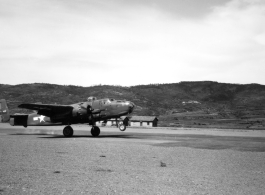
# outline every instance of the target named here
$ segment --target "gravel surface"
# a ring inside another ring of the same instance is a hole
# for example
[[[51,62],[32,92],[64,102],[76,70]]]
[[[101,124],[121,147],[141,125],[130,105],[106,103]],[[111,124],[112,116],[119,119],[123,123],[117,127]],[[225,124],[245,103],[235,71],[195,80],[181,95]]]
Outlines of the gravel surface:
[[[27,130],[16,128],[12,129],[6,126],[0,126],[0,194],[241,194],[265,194],[265,152],[265,133],[258,131],[253,131],[251,136],[241,135],[245,132],[237,131],[222,131],[222,137],[217,130],[217,135],[197,133],[195,129],[193,134],[177,131],[159,129],[152,132],[148,129],[132,129],[128,128],[125,132],[121,132],[114,128],[102,128],[102,135],[97,138],[91,137],[89,132],[75,131],[75,137],[69,138],[64,138],[59,130],[53,127],[46,127],[41,129],[48,129],[53,131],[34,129]],[[254,137],[255,132],[260,136]]]

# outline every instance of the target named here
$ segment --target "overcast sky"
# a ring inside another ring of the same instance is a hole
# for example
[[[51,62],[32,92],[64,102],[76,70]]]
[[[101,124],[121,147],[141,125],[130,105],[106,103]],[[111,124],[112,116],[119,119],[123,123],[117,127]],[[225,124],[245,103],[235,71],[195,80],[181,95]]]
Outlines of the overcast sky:
[[[0,83],[7,84],[36,83],[34,82],[87,86],[103,84],[129,86],[141,84],[160,83],[174,83],[182,81],[201,81],[208,80],[229,83],[256,83],[265,84],[265,0],[259,0],[22,0],[0,0]]]

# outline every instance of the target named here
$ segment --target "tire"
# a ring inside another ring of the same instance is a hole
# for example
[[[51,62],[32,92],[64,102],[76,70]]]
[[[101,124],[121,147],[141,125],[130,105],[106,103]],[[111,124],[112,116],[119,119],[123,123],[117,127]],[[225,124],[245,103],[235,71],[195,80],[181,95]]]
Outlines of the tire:
[[[74,132],[73,131],[72,127],[70,126],[66,126],[63,130],[63,135],[66,137],[72,137]]]
[[[120,124],[119,127],[120,131],[125,131],[126,130],[126,126],[124,124]]]
[[[95,137],[99,136],[100,132],[100,128],[96,126],[93,126],[91,129],[91,134],[94,138]]]

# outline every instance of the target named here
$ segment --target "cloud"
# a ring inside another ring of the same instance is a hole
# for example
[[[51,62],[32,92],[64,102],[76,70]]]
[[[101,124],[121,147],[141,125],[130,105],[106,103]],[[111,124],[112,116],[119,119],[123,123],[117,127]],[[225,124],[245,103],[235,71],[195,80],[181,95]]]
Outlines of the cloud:
[[[161,1],[156,1],[145,3],[126,1],[56,1],[30,1],[32,0],[14,2],[0,0],[3,2],[0,11],[0,23],[2,31],[0,31],[0,62],[14,68],[4,69],[10,74],[14,74],[13,69],[23,66],[21,74],[15,78],[1,77],[1,83],[43,82],[65,84],[88,85],[100,83],[107,84],[133,85],[140,84],[177,82],[186,80],[215,80],[223,82],[250,83],[257,82],[265,84],[262,73],[265,53],[265,6],[262,1],[234,0],[221,5],[219,0],[215,5],[207,5],[208,11],[196,18],[183,15],[174,14],[175,9],[169,9],[179,4],[167,0],[161,8]]]

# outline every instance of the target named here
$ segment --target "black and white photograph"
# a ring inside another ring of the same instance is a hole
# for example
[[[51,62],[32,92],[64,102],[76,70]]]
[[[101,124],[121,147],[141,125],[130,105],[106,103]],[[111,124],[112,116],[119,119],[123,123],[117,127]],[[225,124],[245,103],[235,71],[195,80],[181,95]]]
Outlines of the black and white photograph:
[[[208,194],[215,195],[258,195],[265,194],[265,14],[265,0],[259,0],[4,0],[0,0],[0,195],[84,194],[99,195],[155,195],[203,195]]]

